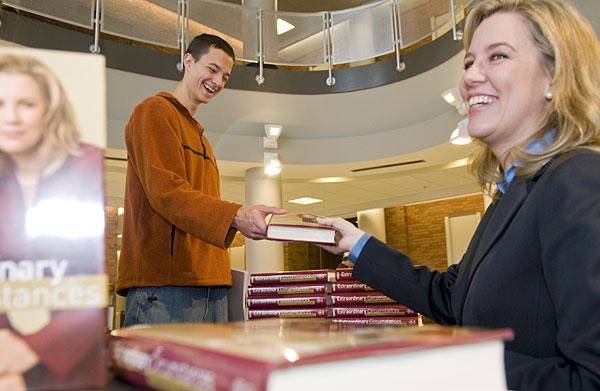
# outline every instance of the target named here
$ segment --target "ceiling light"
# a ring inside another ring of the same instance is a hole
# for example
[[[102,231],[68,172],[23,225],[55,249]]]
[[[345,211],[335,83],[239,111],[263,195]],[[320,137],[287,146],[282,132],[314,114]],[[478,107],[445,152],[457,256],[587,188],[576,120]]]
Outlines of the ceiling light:
[[[355,179],[348,177],[324,177],[322,178],[316,178],[309,180],[309,182],[314,183],[337,183],[353,181]]]
[[[458,87],[454,87],[442,93],[441,95],[444,100],[451,105],[455,106],[455,107],[460,115],[466,115],[466,109]]]
[[[278,153],[274,152],[264,152],[265,173],[268,175],[276,175],[280,173],[282,169],[282,164],[278,157]]]
[[[282,132],[282,125],[274,124],[265,124],[264,126],[266,137],[263,137],[263,148],[272,149],[278,149],[278,145],[277,140]]]
[[[303,198],[292,199],[294,200],[290,200],[287,202],[300,204],[302,205],[306,205],[321,202],[323,202],[323,200],[309,197],[301,197]]]
[[[282,19],[278,18],[277,21],[277,35],[281,35],[295,28],[296,27],[288,22],[287,22]]]
[[[451,105],[455,105],[458,100],[458,96],[459,96],[457,87],[448,90],[443,93],[442,92],[442,97],[447,103]]]
[[[465,118],[458,123],[456,129],[452,133],[449,141],[454,144],[459,145],[463,145],[467,144],[471,142],[471,138],[468,134],[468,118]]]
[[[265,132],[266,136],[272,139],[276,139],[281,135],[282,131],[282,125],[276,124],[265,124]]]

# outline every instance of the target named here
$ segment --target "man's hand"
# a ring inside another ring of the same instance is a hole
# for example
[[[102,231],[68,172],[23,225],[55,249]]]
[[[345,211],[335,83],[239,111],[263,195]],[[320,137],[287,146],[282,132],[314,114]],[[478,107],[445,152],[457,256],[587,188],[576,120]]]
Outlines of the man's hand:
[[[317,222],[321,224],[330,226],[338,230],[335,236],[336,244],[316,244],[317,246],[335,254],[342,254],[351,250],[364,233],[348,221],[341,218],[321,218],[317,218]]]
[[[0,354],[0,376],[11,374],[22,374],[24,373],[33,367],[39,362],[39,358],[36,354],[22,338],[12,331],[8,329],[0,329],[0,345],[1,349]]]
[[[251,239],[258,240],[266,238],[266,234],[267,226],[264,218],[269,214],[285,214],[287,210],[275,207],[263,205],[253,205],[251,206],[245,206],[238,209],[231,225],[231,227],[237,229],[245,236]]]

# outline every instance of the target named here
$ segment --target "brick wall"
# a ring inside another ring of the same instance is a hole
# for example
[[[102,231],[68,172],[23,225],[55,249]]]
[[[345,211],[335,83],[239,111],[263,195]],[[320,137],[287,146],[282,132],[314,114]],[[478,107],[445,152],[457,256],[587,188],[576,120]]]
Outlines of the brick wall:
[[[105,244],[106,264],[106,268],[108,276],[108,284],[115,284],[116,280],[117,262],[117,252],[120,248],[120,242],[117,235],[120,234],[119,227],[119,223],[118,208],[109,206],[105,206]]]
[[[427,266],[431,269],[443,271],[447,268],[447,262],[445,228],[444,217],[479,212],[483,215],[484,211],[484,203],[482,194],[467,196],[390,208],[386,208],[385,215],[387,241],[389,245],[402,251],[409,255],[415,264]]]

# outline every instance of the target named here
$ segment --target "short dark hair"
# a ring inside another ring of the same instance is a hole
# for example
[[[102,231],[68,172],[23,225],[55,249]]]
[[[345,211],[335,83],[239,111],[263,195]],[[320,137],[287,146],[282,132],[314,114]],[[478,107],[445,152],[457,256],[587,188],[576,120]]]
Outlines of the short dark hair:
[[[228,55],[235,61],[235,54],[233,49],[230,44],[223,39],[215,35],[205,33],[200,35],[196,36],[189,45],[185,53],[190,53],[194,59],[194,61],[198,61],[200,57],[208,52],[211,47],[222,50]]]

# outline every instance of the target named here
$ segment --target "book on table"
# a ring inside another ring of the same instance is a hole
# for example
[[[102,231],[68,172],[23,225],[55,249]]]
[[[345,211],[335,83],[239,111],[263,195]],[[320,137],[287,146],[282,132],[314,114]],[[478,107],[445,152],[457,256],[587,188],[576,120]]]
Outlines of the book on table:
[[[403,327],[386,325],[370,326],[334,323],[326,319],[264,319],[251,322],[237,322],[225,324],[210,324],[194,323],[136,326],[113,331],[109,343],[109,357],[113,370],[120,378],[144,388],[168,390],[179,389],[277,391],[336,390],[354,391],[398,389],[481,390],[506,390],[504,363],[504,340],[512,338],[513,334],[509,329],[491,330],[431,325],[420,327]]]
[[[267,227],[267,239],[282,241],[295,241],[331,244],[335,243],[335,235],[336,231],[334,228],[317,223],[316,216],[308,214],[294,214],[278,215],[272,214],[266,217]]]
[[[354,305],[340,306],[332,305],[330,308],[330,317],[336,318],[339,317],[374,317],[411,316],[418,316],[417,312],[401,304],[395,303],[381,303],[383,304],[361,305]]]
[[[252,309],[257,308],[279,308],[302,307],[325,307],[330,304],[331,298],[326,294],[310,294],[294,295],[272,296],[247,296],[247,307]]]
[[[292,284],[270,285],[264,285],[248,286],[247,291],[249,297],[262,296],[282,296],[287,295],[310,294],[326,294],[330,292],[330,286],[326,283],[305,283],[303,284]]]
[[[290,271],[259,273],[252,273],[250,276],[250,286],[267,285],[290,284],[321,283],[326,283],[332,281],[334,278],[334,271],[327,269],[316,269],[312,270]]]
[[[286,308],[248,308],[248,319],[252,320],[266,318],[325,318],[329,317],[329,307],[325,306],[318,307],[312,306],[314,307]]]
[[[373,317],[351,318],[333,318],[330,320],[334,323],[356,324],[359,325],[385,325],[383,324],[392,325],[415,326],[422,326],[423,324],[421,314],[416,316],[403,316],[381,317]]]

